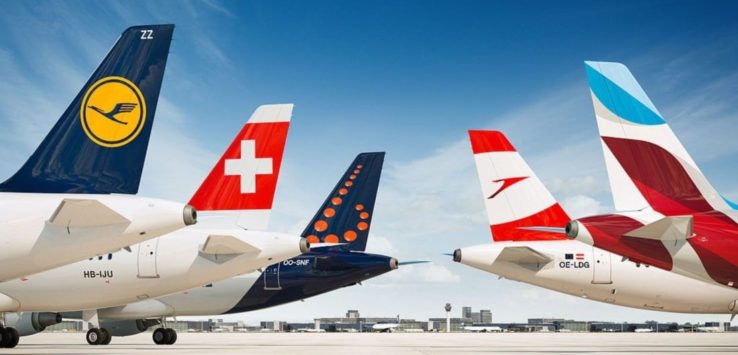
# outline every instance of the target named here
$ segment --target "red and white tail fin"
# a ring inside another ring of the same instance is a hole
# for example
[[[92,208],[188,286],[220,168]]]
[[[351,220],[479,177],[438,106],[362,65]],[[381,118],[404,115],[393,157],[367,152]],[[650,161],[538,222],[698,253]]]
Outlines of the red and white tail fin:
[[[724,210],[729,208],[730,202],[722,198],[706,178],[626,66],[620,63],[600,62],[586,62],[585,66],[606,162],[611,188],[616,209],[621,211],[640,210],[649,207],[665,215],[680,215],[713,210]]]
[[[279,175],[285,145],[293,109],[293,104],[280,104],[259,106],[238,134],[190,200],[189,204],[196,207],[199,212],[210,211],[226,212],[231,211],[238,211],[238,225],[244,228],[262,230],[268,226],[269,219]]]
[[[566,213],[508,140],[503,133],[497,131],[469,130],[469,136],[482,190],[491,230],[494,241],[562,240],[567,238],[560,231],[570,220]]]

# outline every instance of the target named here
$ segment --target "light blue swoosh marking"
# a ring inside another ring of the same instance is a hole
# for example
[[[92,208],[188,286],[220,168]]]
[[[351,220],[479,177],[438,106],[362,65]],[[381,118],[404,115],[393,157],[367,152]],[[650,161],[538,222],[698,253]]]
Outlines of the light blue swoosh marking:
[[[612,112],[623,119],[635,123],[645,125],[658,125],[666,123],[663,118],[614,82],[589,65],[585,63],[589,85],[592,90],[600,102]]]
[[[732,209],[737,210],[738,210],[738,204],[735,203],[722,196],[721,197]]]

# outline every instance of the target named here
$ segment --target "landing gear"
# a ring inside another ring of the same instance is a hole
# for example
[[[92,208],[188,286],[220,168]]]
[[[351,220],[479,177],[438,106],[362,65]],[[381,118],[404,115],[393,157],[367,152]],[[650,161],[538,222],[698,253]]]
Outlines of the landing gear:
[[[100,328],[101,332],[105,335],[104,339],[101,341],[100,345],[109,345],[112,339],[112,336],[107,329],[103,328]]]
[[[86,340],[89,345],[107,345],[112,341],[112,337],[108,330],[100,327],[100,322],[99,322],[97,309],[92,309],[88,310],[82,310],[83,330],[92,324],[92,328],[89,329],[86,334]]]
[[[89,345],[108,345],[113,337],[110,334],[106,329],[102,328],[91,328],[86,335],[86,339]]]
[[[168,343],[168,345],[172,345],[176,343],[177,339],[177,333],[174,329],[170,328],[169,327],[168,331],[170,334],[170,339]]]
[[[175,343],[177,339],[177,334],[175,330],[170,328],[157,328],[153,333],[152,337],[155,344],[160,345],[171,345]]]
[[[13,348],[17,346],[20,337],[18,331],[14,328],[10,327],[6,328],[4,327],[0,327],[0,348]]]

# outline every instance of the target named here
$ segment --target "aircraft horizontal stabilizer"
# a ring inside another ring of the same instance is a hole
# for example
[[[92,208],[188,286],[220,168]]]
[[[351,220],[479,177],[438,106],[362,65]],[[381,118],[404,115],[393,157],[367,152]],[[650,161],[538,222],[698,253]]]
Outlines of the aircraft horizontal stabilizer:
[[[398,263],[399,266],[407,265],[420,264],[429,263],[432,261],[426,260],[418,260],[416,261],[403,261]]]
[[[116,212],[97,200],[85,199],[64,199],[59,205],[48,221],[51,224],[62,227],[83,228],[96,227],[100,227],[112,225],[129,224],[131,221]]]
[[[230,235],[210,235],[200,250],[201,254],[209,256],[214,256],[216,259],[220,256],[233,256],[250,253],[257,253],[262,250],[256,247]]]
[[[693,235],[693,216],[668,216],[638,228],[625,234],[625,236],[639,238],[657,240],[668,240],[673,241],[690,239]]]
[[[552,258],[529,247],[523,246],[518,247],[505,247],[496,259],[499,261],[504,261],[524,265],[543,265],[553,260]]]

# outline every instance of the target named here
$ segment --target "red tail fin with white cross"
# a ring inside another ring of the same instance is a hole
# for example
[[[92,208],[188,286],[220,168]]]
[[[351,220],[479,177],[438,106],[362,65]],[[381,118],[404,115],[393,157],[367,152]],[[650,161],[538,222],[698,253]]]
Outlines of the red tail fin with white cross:
[[[265,105],[258,107],[190,200],[189,203],[200,211],[240,211],[239,225],[248,229],[264,229],[268,223],[278,179],[293,108],[293,104],[282,104],[278,105]]]

